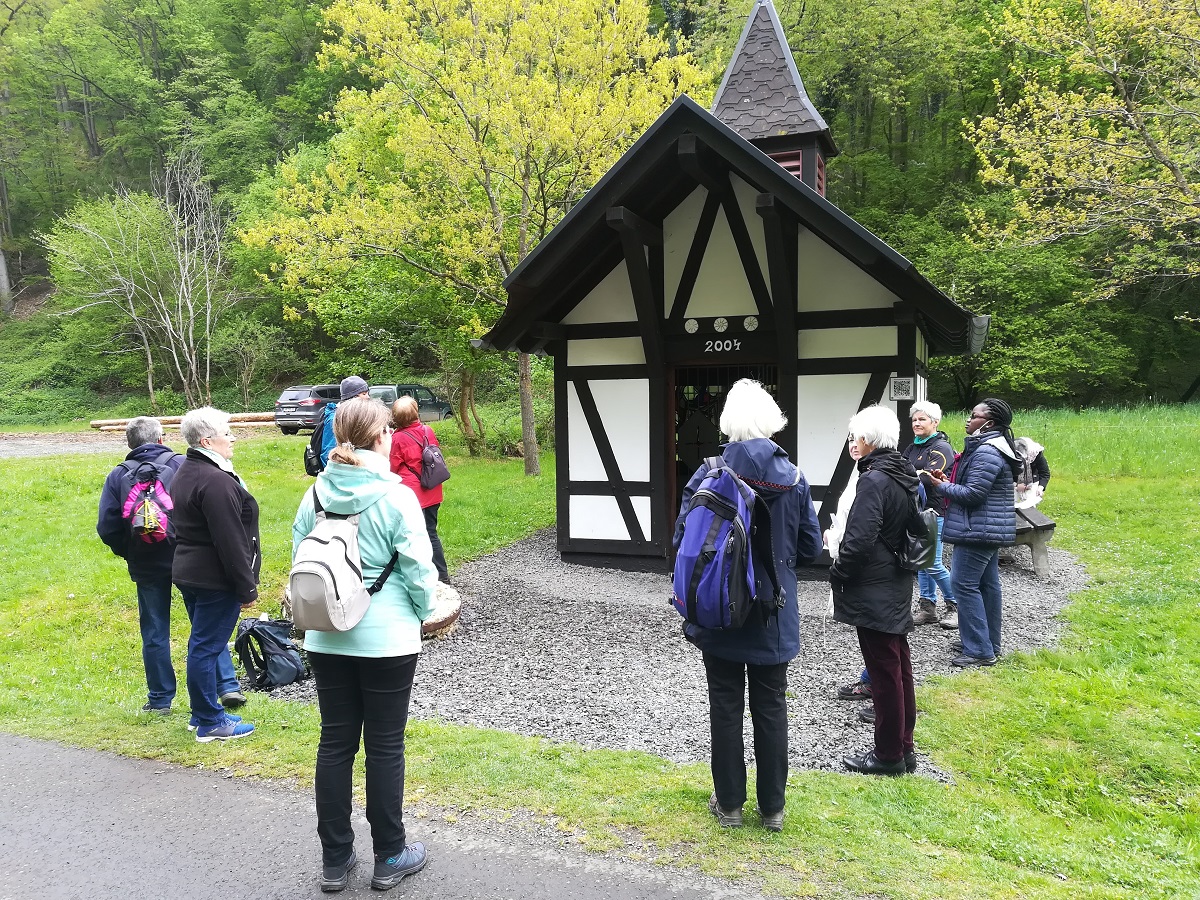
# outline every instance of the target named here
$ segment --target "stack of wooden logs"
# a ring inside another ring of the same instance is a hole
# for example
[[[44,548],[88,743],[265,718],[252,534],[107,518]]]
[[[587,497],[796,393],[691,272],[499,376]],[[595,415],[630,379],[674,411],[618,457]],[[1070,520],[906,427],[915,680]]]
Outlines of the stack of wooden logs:
[[[247,412],[230,414],[230,421],[231,425],[242,427],[249,427],[274,424],[274,412]],[[124,431],[130,419],[106,419],[90,421],[90,427],[104,432],[119,431]],[[158,418],[164,428],[178,428],[183,416],[162,416]]]

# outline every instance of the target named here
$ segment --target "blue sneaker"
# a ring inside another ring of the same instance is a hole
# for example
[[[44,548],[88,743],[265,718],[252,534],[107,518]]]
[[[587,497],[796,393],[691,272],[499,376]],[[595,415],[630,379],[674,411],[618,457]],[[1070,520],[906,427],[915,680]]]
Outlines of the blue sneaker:
[[[231,721],[236,724],[242,722],[242,717],[235,714],[225,713],[225,719]],[[194,717],[191,717],[186,728],[190,731],[195,732],[198,727],[198,723]]]
[[[233,722],[227,714],[221,724],[212,726],[201,726],[196,729],[196,741],[203,743],[219,740],[235,739],[246,736],[254,731],[254,725],[243,722]]]
[[[381,860],[376,860],[371,887],[378,890],[388,890],[398,885],[404,876],[414,874],[424,868],[427,862],[427,852],[421,842],[414,842],[407,845],[400,854]]]

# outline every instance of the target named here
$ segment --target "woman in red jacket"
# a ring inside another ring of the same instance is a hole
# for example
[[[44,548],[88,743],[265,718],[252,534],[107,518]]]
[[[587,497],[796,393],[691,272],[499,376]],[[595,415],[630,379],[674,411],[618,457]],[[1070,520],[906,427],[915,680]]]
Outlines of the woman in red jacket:
[[[393,431],[390,455],[390,469],[415,493],[423,512],[428,534],[433,550],[433,560],[440,582],[450,584],[443,548],[437,530],[438,509],[443,499],[443,489],[440,484],[429,490],[422,487],[419,479],[422,463],[422,451],[427,444],[439,446],[436,436],[430,428],[420,421],[417,401],[412,396],[404,396],[396,400],[392,407]]]

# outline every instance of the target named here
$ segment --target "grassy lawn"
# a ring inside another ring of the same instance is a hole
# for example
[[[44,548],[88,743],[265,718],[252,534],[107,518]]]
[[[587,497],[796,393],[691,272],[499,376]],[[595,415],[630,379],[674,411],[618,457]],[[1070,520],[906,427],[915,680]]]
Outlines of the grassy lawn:
[[[704,808],[711,784],[706,766],[677,766],[646,754],[599,751],[433,721],[410,724],[408,796],[412,802],[501,816],[522,809],[555,824],[589,848],[619,850],[728,877],[758,878],[770,890],[789,896],[929,898],[1175,898],[1200,896],[1200,707],[1191,686],[1200,678],[1200,583],[1200,407],[1110,412],[1021,414],[1018,431],[1044,442],[1054,475],[1044,509],[1060,523],[1054,545],[1076,552],[1091,572],[1092,586],[1073,599],[1060,649],[1008,656],[996,668],[940,681],[922,689],[917,741],[955,780],[949,785],[922,778],[878,780],[822,773],[794,773],[789,783],[788,820],[780,836],[755,827],[722,833]],[[260,728],[252,739],[227,745],[197,745],[184,729],[185,715],[149,720],[135,715],[144,700],[135,603],[124,569],[93,535],[95,503],[110,460],[82,456],[0,462],[4,490],[5,552],[0,560],[0,730],[246,774],[310,781],[318,730],[316,709],[253,696],[247,714]],[[524,479],[520,462],[453,458],[441,528],[451,566],[552,523],[553,458],[546,458],[542,479]],[[259,437],[239,442],[235,462],[263,506],[264,598],[278,597],[285,578],[290,522],[303,487],[300,438]],[[174,634],[178,647],[187,639],[181,609]]]

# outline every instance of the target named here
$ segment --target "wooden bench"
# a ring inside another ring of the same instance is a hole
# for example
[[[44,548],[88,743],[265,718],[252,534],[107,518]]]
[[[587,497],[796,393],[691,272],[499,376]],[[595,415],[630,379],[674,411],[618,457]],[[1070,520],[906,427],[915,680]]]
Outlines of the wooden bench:
[[[1036,575],[1040,577],[1048,577],[1050,573],[1047,545],[1053,535],[1056,525],[1054,521],[1034,508],[1016,510],[1016,544],[1029,546],[1031,550],[1033,567]]]

